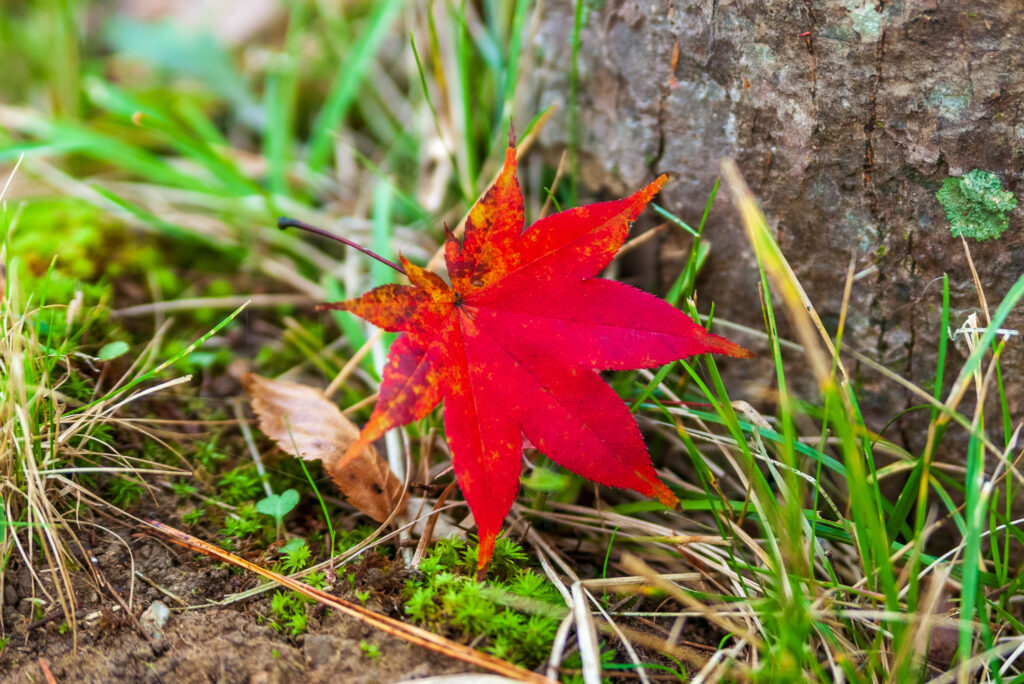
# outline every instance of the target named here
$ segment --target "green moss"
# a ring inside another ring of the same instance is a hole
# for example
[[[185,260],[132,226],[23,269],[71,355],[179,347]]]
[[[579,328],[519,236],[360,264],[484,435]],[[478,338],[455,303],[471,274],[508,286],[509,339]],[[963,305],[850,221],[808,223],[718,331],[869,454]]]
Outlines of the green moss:
[[[1003,191],[1000,179],[993,173],[975,169],[961,177],[949,177],[945,179],[936,197],[945,210],[947,218],[950,222],[950,229],[954,236],[967,236],[981,241],[999,237],[1008,228],[1009,220],[1006,214],[1017,206],[1017,200],[1011,191]]]
[[[414,621],[435,630],[443,631],[465,642],[474,642],[483,650],[525,667],[534,667],[547,658],[564,609],[558,590],[546,578],[526,566],[529,558],[522,547],[505,538],[498,538],[486,582],[477,582],[475,578],[478,548],[458,539],[444,539],[437,542],[432,551],[420,564],[418,575],[407,583],[405,612]]]

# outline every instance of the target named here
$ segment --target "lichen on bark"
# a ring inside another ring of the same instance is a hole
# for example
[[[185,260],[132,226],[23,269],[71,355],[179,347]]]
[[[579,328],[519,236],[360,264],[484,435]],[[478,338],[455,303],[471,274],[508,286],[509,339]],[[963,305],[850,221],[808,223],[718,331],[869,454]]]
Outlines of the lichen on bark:
[[[951,176],[945,179],[936,197],[944,209],[953,235],[959,237],[968,237],[981,241],[1000,237],[1010,227],[1007,213],[1015,208],[1018,202],[1013,193],[1003,190],[1001,181],[996,174],[975,168],[962,177]]]

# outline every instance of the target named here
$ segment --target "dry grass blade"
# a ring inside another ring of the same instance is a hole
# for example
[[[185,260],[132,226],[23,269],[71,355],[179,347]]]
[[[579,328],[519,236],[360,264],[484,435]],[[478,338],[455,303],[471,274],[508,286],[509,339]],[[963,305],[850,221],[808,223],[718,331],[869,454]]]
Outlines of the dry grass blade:
[[[740,625],[720,615],[689,595],[673,583],[663,578],[638,557],[626,552],[622,559],[622,566],[629,573],[644,577],[654,586],[666,592],[676,600],[693,610],[699,611],[708,620],[726,632],[734,635],[750,644],[755,648],[760,648],[761,642],[759,638]]]
[[[188,549],[255,573],[346,615],[357,619],[388,634],[445,655],[489,670],[517,681],[553,684],[553,680],[423,629],[376,613],[357,604],[351,603],[291,578],[266,569],[174,528],[154,520],[147,520],[154,531],[167,539]]]
[[[620,257],[632,251],[642,245],[658,236],[668,228],[672,224],[664,222],[631,239],[621,246],[615,256]]]
[[[331,397],[334,393],[345,381],[359,365],[364,357],[371,352],[373,347],[384,334],[383,330],[378,329],[352,356],[345,364],[324,391],[325,397]]]
[[[635,629],[622,625],[612,625],[608,623],[604,623],[599,626],[603,632],[619,637],[624,636],[647,649],[657,651],[687,663],[696,668],[706,667],[709,661],[708,657],[689,644],[685,646],[675,644],[646,632]],[[747,669],[738,662],[730,663],[735,670],[730,674],[740,681],[747,679],[743,674]],[[716,655],[722,651],[715,651]]]
[[[319,301],[302,294],[252,294],[235,296],[185,298],[167,301],[154,302],[117,309],[112,312],[115,316],[126,317],[146,316],[151,314],[214,309],[223,309],[232,310],[248,302],[251,309],[280,307],[282,305],[307,305]]]
[[[434,677],[420,678],[403,680],[402,684],[415,682],[417,684],[504,684],[515,680],[495,675],[463,674],[457,674],[453,675],[442,675]]]
[[[831,381],[830,359],[838,359],[834,346],[809,299],[769,231],[765,220],[758,207],[757,203],[733,160],[722,160],[721,167],[722,175],[733,194],[734,203],[741,216],[750,243],[765,265],[766,270],[776,290],[784,302],[788,316],[813,372],[822,388]],[[829,356],[825,354],[817,342],[815,331],[819,333],[824,345],[828,348]]]
[[[546,667],[546,673],[548,677],[554,679],[558,677],[558,669],[563,657],[568,638],[569,633],[574,622],[574,615],[571,610],[562,620],[556,633]]]
[[[600,651],[593,617],[588,608],[586,594],[579,580],[572,584],[571,590],[573,614],[575,618],[577,637],[582,666],[582,674],[585,684],[599,684],[601,680]]]
[[[260,429],[287,453],[308,460],[320,460],[334,482],[352,505],[378,522],[387,519],[395,508],[404,508],[406,499],[403,485],[372,446],[343,467],[338,467],[346,450],[360,432],[320,390],[296,383],[274,380],[249,373],[242,377],[242,383],[252,399],[252,406],[258,417]]]
[[[411,566],[418,567],[419,563],[425,556],[427,552],[427,547],[433,542],[434,531],[442,509],[450,495],[454,492],[457,482],[452,480],[445,488],[437,498],[434,504],[425,524],[414,554],[410,562]]]
[[[577,592],[581,594],[592,603],[605,622],[608,633],[614,634],[637,669],[637,675],[642,684],[650,684],[650,680],[644,669],[639,656],[624,629],[615,622],[613,618],[600,602],[582,585],[579,580],[573,584],[574,607]]]

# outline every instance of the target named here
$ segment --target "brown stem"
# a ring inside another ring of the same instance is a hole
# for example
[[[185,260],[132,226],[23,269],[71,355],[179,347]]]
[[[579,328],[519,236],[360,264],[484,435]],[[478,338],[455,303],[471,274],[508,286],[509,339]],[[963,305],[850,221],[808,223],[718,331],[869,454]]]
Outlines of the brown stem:
[[[300,220],[288,217],[280,217],[277,221],[277,227],[282,230],[291,227],[297,228],[324,237],[340,242],[359,251],[376,260],[394,269],[400,273],[406,276],[406,271],[401,265],[397,264],[354,242],[340,236],[331,233]]]

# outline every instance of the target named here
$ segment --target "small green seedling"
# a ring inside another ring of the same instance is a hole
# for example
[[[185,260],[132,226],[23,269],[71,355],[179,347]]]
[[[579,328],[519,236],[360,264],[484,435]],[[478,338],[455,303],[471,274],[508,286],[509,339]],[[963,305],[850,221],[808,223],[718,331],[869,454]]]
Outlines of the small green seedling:
[[[226,503],[236,505],[254,499],[261,488],[261,481],[258,473],[252,465],[248,464],[224,473],[218,483],[221,499]]]
[[[178,498],[186,499],[197,492],[197,487],[182,479],[180,479],[173,482],[171,486],[174,493]]]
[[[309,572],[302,581],[306,584],[317,589],[324,589],[327,585],[327,579],[325,571],[315,571],[313,572]]]
[[[238,507],[235,512],[225,517],[224,524],[221,534],[233,543],[244,539],[259,532],[263,528],[258,518],[258,512],[252,503]]]
[[[361,640],[360,647],[364,655],[368,658],[374,660],[378,660],[382,654],[379,647],[364,640]]]
[[[203,466],[207,470],[212,472],[217,469],[217,464],[227,460],[227,454],[217,448],[217,442],[220,435],[215,435],[210,441],[199,443],[195,454],[196,462]]]
[[[194,526],[202,519],[206,512],[205,508],[201,505],[197,505],[196,507],[185,513],[182,517],[183,524],[190,526]]]
[[[288,591],[276,591],[272,597],[271,602],[271,611],[274,618],[269,622],[272,627],[281,632],[289,632],[293,637],[305,632],[308,620],[306,613],[306,605],[310,600],[299,594]]]
[[[302,570],[307,566],[311,556],[311,552],[310,548],[304,539],[296,537],[289,540],[278,550],[281,555],[280,568],[285,572],[290,574]]]
[[[296,489],[288,489],[277,495],[271,494],[257,502],[256,507],[259,512],[265,515],[271,516],[275,519],[277,527],[280,528],[284,517],[295,508],[299,501],[299,495]]]
[[[999,177],[990,172],[974,169],[962,177],[947,177],[935,196],[945,210],[953,235],[973,238],[980,241],[997,238],[1009,227],[1009,220],[1006,214],[1017,206],[1017,200],[1012,192],[1003,190]]]
[[[106,485],[106,492],[109,497],[109,501],[114,505],[123,508],[131,507],[141,499],[144,493],[144,487],[136,480],[125,477],[115,477]]]

